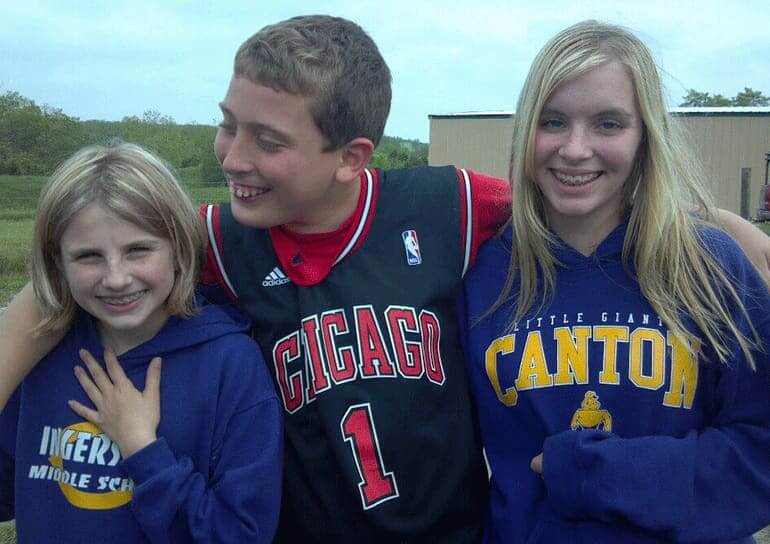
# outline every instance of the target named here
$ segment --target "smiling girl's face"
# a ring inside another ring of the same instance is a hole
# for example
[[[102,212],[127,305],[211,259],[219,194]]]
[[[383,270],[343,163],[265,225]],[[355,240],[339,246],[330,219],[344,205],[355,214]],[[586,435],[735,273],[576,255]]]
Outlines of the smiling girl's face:
[[[118,353],[126,351],[152,338],[165,323],[169,316],[166,301],[174,285],[175,273],[173,250],[169,241],[154,235],[120,218],[95,203],[77,213],[64,231],[60,241],[60,255],[62,271],[75,302],[97,319],[99,331],[105,344]]]
[[[561,84],[545,104],[539,120],[534,152],[536,181],[544,197],[546,214],[551,228],[564,239],[567,233],[595,233],[599,242],[621,222],[623,210],[623,186],[634,167],[643,132],[643,124],[640,117],[631,79],[624,65],[614,61],[600,66],[577,78]]]

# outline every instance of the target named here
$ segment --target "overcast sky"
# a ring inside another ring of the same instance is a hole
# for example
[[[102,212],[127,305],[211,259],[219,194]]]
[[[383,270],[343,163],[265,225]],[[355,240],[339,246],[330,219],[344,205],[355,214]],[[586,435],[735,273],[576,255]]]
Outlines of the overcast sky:
[[[770,95],[770,12],[767,1],[587,0],[494,1],[490,0],[377,0],[328,0],[321,2],[283,0],[261,0],[217,2],[200,1],[2,0],[0,4],[0,92],[17,91],[40,104],[48,104],[81,119],[117,120],[152,108],[180,123],[216,124],[219,120],[218,102],[223,98],[231,74],[232,56],[240,43],[263,26],[299,14],[325,13],[347,17],[362,25],[377,42],[393,74],[394,103],[385,133],[389,135],[428,141],[428,115],[468,111],[512,110],[530,63],[538,50],[556,31],[588,17],[625,25],[636,31],[651,48],[665,74],[670,104],[675,107],[689,88],[732,97],[747,85]]]

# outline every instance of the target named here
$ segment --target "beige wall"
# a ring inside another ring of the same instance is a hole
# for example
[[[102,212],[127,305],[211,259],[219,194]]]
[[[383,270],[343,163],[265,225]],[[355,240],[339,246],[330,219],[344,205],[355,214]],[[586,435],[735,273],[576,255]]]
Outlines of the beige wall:
[[[446,165],[451,164],[500,177],[507,178],[512,130],[512,117],[508,115],[481,117],[447,117],[431,116],[430,120],[429,165]]]
[[[684,123],[687,135],[695,152],[699,154],[704,163],[707,182],[718,206],[739,213],[741,204],[741,168],[752,168],[749,215],[753,216],[759,203],[760,188],[764,181],[765,155],[770,149],[770,113],[760,113],[755,115],[698,115],[676,116],[677,120]],[[497,114],[493,116],[430,116],[430,129],[429,165],[453,164],[504,178],[508,176],[508,161],[512,131],[512,115]]]
[[[750,216],[754,217],[759,201],[760,188],[764,182],[765,162],[765,154],[770,151],[770,116],[688,116],[676,118],[684,124],[692,146],[703,162],[706,178],[714,198],[718,206],[740,214],[741,201],[741,168],[751,168]]]

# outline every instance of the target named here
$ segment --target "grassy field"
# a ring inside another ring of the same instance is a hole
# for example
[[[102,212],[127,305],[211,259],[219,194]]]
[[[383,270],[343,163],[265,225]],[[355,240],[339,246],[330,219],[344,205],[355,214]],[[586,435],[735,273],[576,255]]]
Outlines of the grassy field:
[[[27,176],[0,176],[0,249],[0,307],[4,307],[27,281],[27,268],[30,244],[33,228],[34,213],[39,193],[45,181],[45,177]],[[222,202],[228,199],[227,189],[222,186],[203,185],[188,180],[194,173],[182,171],[180,176],[192,200],[197,204],[204,202]]]

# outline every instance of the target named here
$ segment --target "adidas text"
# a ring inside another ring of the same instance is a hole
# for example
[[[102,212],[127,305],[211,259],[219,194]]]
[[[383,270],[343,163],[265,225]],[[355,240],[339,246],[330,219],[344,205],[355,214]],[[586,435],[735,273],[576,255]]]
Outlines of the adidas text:
[[[281,271],[279,267],[275,267],[268,275],[266,275],[262,282],[262,287],[271,287],[283,285],[290,282],[290,279]]]

